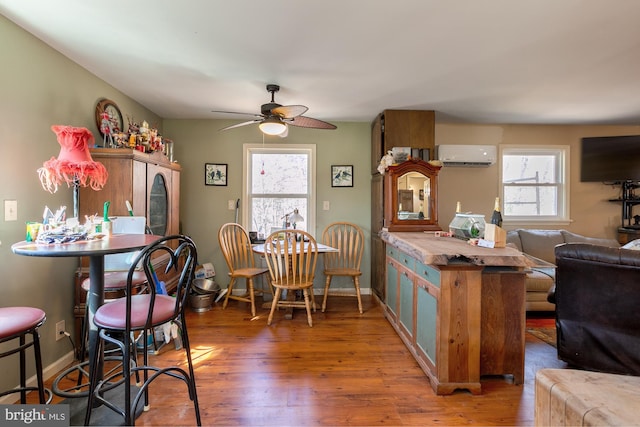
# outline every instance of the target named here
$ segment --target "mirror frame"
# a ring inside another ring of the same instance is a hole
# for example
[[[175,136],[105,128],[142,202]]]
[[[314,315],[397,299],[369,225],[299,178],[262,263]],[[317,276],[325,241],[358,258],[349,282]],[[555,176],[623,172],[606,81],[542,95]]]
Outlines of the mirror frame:
[[[410,159],[406,161],[389,167],[385,174],[385,196],[384,200],[385,208],[385,222],[384,226],[390,231],[442,231],[441,227],[438,225],[437,176],[442,166],[437,166],[418,159]],[[432,196],[431,207],[432,217],[423,219],[408,219],[400,220],[398,217],[398,179],[410,172],[416,172],[421,174],[430,179],[430,191]]]

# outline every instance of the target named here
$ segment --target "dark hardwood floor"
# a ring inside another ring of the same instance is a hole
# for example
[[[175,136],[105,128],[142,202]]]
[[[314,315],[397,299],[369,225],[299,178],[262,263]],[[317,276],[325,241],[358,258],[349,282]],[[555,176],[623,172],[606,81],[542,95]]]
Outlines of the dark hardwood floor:
[[[435,396],[425,375],[384,317],[374,298],[363,295],[364,314],[359,315],[354,298],[330,297],[326,313],[315,312],[313,329],[309,327],[303,312],[296,312],[293,320],[285,320],[283,311],[277,312],[270,328],[266,324],[268,310],[261,309],[256,318],[251,318],[248,304],[231,301],[225,311],[218,303],[208,312],[196,313],[189,310],[188,327],[196,368],[197,387],[203,425],[244,426],[366,426],[379,425],[402,426],[451,425],[534,425],[534,380],[537,369],[565,366],[556,358],[556,349],[527,333],[525,380],[524,385],[514,385],[503,377],[482,379],[482,395],[472,395],[466,391],[458,391],[448,396]],[[137,419],[136,424],[142,426],[195,425],[195,416],[183,382],[163,377],[151,385],[151,408]],[[170,343],[154,358],[158,365],[184,364],[183,351],[176,351]]]

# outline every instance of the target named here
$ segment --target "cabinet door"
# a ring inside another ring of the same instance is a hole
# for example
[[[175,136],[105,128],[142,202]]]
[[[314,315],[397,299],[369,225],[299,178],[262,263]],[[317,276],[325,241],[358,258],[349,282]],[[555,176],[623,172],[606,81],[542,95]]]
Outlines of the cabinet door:
[[[405,147],[429,149],[431,158],[433,158],[435,144],[434,131],[435,127],[434,120],[434,111],[420,110],[385,110],[383,120],[384,129],[383,132],[383,153],[394,147]]]
[[[416,348],[419,356],[426,359],[431,366],[436,366],[437,342],[437,315],[438,305],[437,296],[433,295],[429,293],[429,284],[419,277],[416,281],[416,325],[415,336]]]
[[[401,269],[399,276],[399,289],[400,293],[399,304],[399,321],[407,335],[410,341],[413,341],[414,331],[414,275],[408,271],[402,271]]]
[[[167,235],[170,231],[171,217],[170,219],[171,212],[170,199],[172,180],[171,170],[157,165],[149,164],[147,168],[147,223],[153,234],[162,236]]]
[[[398,296],[398,288],[399,284],[398,269],[395,263],[391,258],[387,257],[386,270],[386,279],[385,302],[388,308],[393,314],[397,316],[398,306],[397,308]]]
[[[181,233],[180,226],[180,171],[172,170],[172,175],[170,205],[170,234],[176,234]]]
[[[382,134],[382,124],[381,122],[382,116],[380,113],[372,123],[371,136],[371,174],[378,174],[377,168],[382,157],[385,153],[383,149]]]
[[[371,276],[371,286],[373,291],[381,301],[385,301],[385,257],[386,259],[385,250],[385,244],[378,235],[372,235],[371,240],[371,257],[372,261]]]
[[[384,175],[377,174],[372,176],[371,183],[371,232],[377,234],[384,226]]]

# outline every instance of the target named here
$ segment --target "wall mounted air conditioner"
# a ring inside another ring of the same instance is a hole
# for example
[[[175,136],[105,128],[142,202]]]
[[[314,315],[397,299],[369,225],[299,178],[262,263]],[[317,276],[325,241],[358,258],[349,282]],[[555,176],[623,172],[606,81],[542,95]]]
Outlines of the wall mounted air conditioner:
[[[490,166],[496,162],[497,156],[496,146],[488,145],[438,145],[438,159],[446,166],[484,167]]]

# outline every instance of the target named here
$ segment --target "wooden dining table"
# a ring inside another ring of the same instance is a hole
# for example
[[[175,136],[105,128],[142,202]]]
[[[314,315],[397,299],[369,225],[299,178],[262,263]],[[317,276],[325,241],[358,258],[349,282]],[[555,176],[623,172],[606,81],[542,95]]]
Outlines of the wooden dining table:
[[[89,257],[89,268],[90,288],[87,298],[87,305],[89,324],[89,360],[94,360],[93,356],[98,347],[98,332],[92,320],[96,311],[104,302],[104,272],[105,256],[115,254],[131,252],[141,249],[154,242],[163,236],[144,234],[113,234],[100,239],[82,240],[66,243],[54,243],[50,244],[24,241],[16,243],[11,246],[12,252],[18,255],[37,257]],[[83,425],[86,406],[86,399],[67,399],[66,403],[70,403],[70,425]],[[111,415],[120,416],[107,408],[97,408],[105,410],[94,412],[91,422],[101,425],[112,425]],[[96,368],[100,379],[103,371],[103,360],[101,356],[97,366],[89,366],[89,372]],[[86,398],[86,393],[78,395]]]

